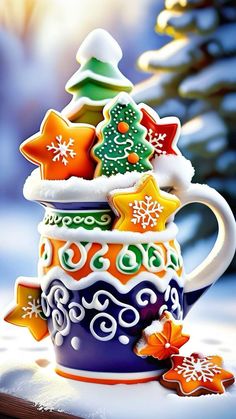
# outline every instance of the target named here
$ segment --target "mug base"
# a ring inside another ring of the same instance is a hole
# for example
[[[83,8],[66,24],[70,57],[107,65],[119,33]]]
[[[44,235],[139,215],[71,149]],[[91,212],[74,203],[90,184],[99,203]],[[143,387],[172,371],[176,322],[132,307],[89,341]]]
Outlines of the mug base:
[[[60,365],[56,365],[55,372],[59,375],[66,378],[84,382],[87,382],[101,384],[107,384],[111,385],[118,384],[130,384],[145,383],[151,381],[157,380],[166,370],[165,369],[159,370],[155,370],[146,372],[128,373],[119,373],[97,372],[89,371],[73,369],[65,367]]]

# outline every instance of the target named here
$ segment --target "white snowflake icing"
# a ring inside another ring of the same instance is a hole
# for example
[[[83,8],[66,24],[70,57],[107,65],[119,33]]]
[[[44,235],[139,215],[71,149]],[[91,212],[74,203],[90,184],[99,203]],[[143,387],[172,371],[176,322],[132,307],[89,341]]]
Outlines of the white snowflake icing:
[[[137,224],[141,224],[141,225],[144,230],[148,226],[154,227],[157,223],[157,219],[158,219],[161,212],[162,212],[163,208],[158,202],[153,200],[152,196],[146,196],[145,195],[144,200],[139,200],[141,201],[135,200],[134,202],[129,204],[132,207],[133,211],[133,217],[131,220],[132,223]]]
[[[73,158],[76,156],[76,152],[73,150],[74,140],[75,139],[70,138],[69,141],[62,141],[62,135],[57,135],[56,138],[57,144],[56,144],[52,141],[50,145],[47,146],[47,149],[55,154],[52,160],[52,161],[56,162],[57,161],[62,161],[62,163],[66,166],[68,163],[68,157]]]
[[[164,132],[163,134],[154,132],[150,127],[147,134],[149,143],[153,146],[157,154],[162,155],[166,155],[166,151],[161,149],[164,147],[163,146],[163,143],[166,137],[166,135]]]
[[[193,356],[185,357],[181,365],[179,365],[174,369],[185,378],[186,382],[195,381],[212,382],[215,375],[221,372],[222,368],[215,364],[211,362],[211,357],[201,358],[196,358]]]
[[[21,318],[25,318],[29,317],[31,319],[34,315],[36,318],[39,317],[42,312],[42,308],[41,306],[40,299],[38,298],[36,299],[31,296],[28,296],[28,306],[24,307],[22,307],[22,309],[24,312],[24,313]]]

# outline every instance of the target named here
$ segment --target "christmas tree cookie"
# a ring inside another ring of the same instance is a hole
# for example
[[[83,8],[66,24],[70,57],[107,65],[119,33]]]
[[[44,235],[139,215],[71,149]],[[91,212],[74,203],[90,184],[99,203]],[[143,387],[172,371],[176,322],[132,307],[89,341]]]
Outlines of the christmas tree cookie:
[[[114,224],[113,228],[122,231],[133,231],[142,233],[146,231],[163,231],[168,219],[177,209],[180,205],[179,199],[174,195],[161,191],[152,175],[144,175],[134,188],[122,189],[114,191],[109,194],[109,203],[113,208],[118,217]]]
[[[177,143],[180,133],[180,123],[179,119],[175,117],[171,117],[159,118],[158,114],[151,108],[147,105],[142,103],[138,105],[143,115],[141,123],[147,130],[146,140],[154,147],[154,153],[153,157],[157,156],[166,155],[179,155],[181,154],[177,147]]]
[[[92,150],[92,155],[97,162],[97,166],[95,172],[95,176],[99,176],[104,175],[109,176],[133,171],[144,172],[153,169],[149,160],[154,152],[153,146],[145,140],[146,134],[146,129],[140,123],[142,115],[138,107],[130,96],[126,93],[121,93],[108,103],[104,109],[104,116],[105,120],[100,123],[97,127],[97,134],[99,141]]]
[[[122,57],[122,52],[118,44],[109,33],[102,29],[96,29],[89,34],[80,47],[76,57],[81,66],[77,72],[73,75],[66,85],[66,90],[73,95],[72,101],[64,108],[63,113],[70,120],[76,122],[83,122],[92,124],[96,126],[103,118],[102,113],[102,109],[108,101],[122,91],[129,92],[132,90],[132,83],[122,74],[118,68],[118,64]]]
[[[159,320],[154,320],[151,325],[143,330],[142,338],[138,341],[133,351],[139,356],[151,356],[159,360],[168,359],[171,355],[179,353],[179,348],[183,346],[189,339],[189,336],[182,333],[182,329],[183,327],[180,321],[176,321],[170,312],[165,311]]]
[[[94,168],[94,164],[90,156],[90,151],[95,139],[95,129],[93,126],[84,124],[72,124],[56,111],[50,109],[47,113],[41,125],[40,132],[34,135],[22,143],[20,147],[21,153],[30,161],[40,166],[41,176],[42,179],[57,180],[67,179],[73,176],[81,177],[87,179],[93,178]]]
[[[163,386],[171,389],[175,389],[179,396],[199,396],[205,394],[220,394],[224,393],[224,389],[234,383],[234,378],[233,374],[227,371],[222,368],[222,358],[218,356],[207,356],[205,357],[194,352],[191,356],[186,357],[177,355],[171,356],[172,368],[161,377],[160,382]]]

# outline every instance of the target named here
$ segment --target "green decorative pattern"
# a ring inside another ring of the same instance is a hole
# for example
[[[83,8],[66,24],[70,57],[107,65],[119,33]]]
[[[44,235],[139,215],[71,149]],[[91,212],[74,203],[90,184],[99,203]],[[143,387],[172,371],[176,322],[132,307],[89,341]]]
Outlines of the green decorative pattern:
[[[122,273],[129,274],[133,274],[139,271],[142,265],[146,268],[148,272],[156,273],[162,271],[165,267],[165,257],[162,249],[160,246],[153,243],[148,244],[132,245],[124,245],[117,258],[117,269]]]
[[[138,273],[142,267],[148,272],[156,274],[162,271],[166,271],[170,269],[177,271],[184,266],[180,252],[180,248],[175,249],[166,242],[164,245],[152,243],[147,244],[123,244],[122,248],[116,254],[116,258],[115,265],[117,270],[123,274],[128,275],[134,275]],[[88,253],[94,244],[91,242],[79,242],[67,241],[64,245],[57,250],[58,254],[59,262],[62,268],[69,272],[75,272],[81,270],[88,262],[92,272],[104,272],[113,267],[114,259],[114,254],[109,248],[109,243],[102,244],[101,248],[95,252],[89,260]],[[41,267],[49,267],[52,261],[53,241],[47,238],[42,238],[41,243],[43,250],[40,260]]]
[[[61,266],[66,270],[71,272],[80,270],[83,267],[87,260],[87,254],[92,244],[83,242],[79,243],[74,243],[78,250],[80,255],[80,259],[76,262],[73,262],[74,254],[74,252],[71,247],[71,243],[67,242],[63,247],[59,249],[58,254]]]
[[[182,259],[181,255],[176,252],[173,248],[169,248],[167,252],[167,267],[172,269],[174,270],[178,270],[182,265]]]
[[[68,212],[64,212],[53,210],[47,210],[43,221],[45,225],[55,225],[58,227],[67,227],[73,229],[77,228],[82,227],[88,230],[91,230],[95,228],[99,228],[102,230],[110,230],[112,225],[113,219],[114,218],[111,210],[101,210]]]
[[[140,246],[130,245],[124,245],[117,258],[116,265],[118,270],[122,273],[129,274],[133,274],[139,271],[140,268],[142,264],[142,251],[140,250]]]

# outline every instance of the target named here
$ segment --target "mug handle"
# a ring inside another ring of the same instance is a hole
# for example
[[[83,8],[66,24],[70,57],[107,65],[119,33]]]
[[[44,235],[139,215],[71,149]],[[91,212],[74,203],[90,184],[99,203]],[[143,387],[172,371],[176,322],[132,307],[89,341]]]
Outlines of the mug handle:
[[[191,203],[201,203],[209,207],[213,211],[218,223],[218,235],[215,243],[211,251],[202,263],[186,276],[184,291],[187,292],[195,291],[209,286],[217,280],[225,271],[233,258],[236,245],[236,227],[233,214],[225,199],[214,189],[206,185],[196,184],[192,184],[187,190],[180,190],[175,192],[182,204],[178,211],[184,206]]]

